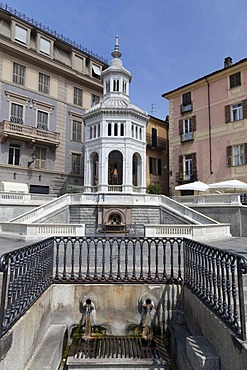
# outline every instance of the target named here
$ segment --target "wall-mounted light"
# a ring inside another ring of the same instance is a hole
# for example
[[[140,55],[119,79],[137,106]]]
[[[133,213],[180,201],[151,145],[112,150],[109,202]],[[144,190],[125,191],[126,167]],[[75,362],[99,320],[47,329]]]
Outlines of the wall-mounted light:
[[[31,155],[32,160],[30,161],[28,161],[28,166],[29,168],[31,164],[36,160],[37,156],[36,157],[36,152],[34,151]]]

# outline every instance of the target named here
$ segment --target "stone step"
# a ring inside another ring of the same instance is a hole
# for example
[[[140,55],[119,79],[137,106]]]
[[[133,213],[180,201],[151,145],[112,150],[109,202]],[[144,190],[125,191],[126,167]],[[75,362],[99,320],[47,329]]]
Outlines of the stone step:
[[[64,336],[66,329],[66,324],[51,324],[45,334],[40,343],[35,349],[33,354],[29,361],[24,370],[39,370],[43,369],[48,370],[57,370],[60,365],[62,357]]]

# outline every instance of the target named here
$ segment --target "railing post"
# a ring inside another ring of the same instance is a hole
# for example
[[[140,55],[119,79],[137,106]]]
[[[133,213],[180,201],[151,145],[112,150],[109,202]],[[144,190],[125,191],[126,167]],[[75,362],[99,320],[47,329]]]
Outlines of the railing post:
[[[8,257],[7,257],[4,255],[3,255],[0,260],[0,272],[4,273],[3,274],[2,285],[1,296],[0,315],[0,339],[2,335],[4,330],[4,325],[5,305],[7,289],[8,271]]]
[[[238,275],[238,279],[239,299],[240,313],[241,333],[241,339],[245,341],[247,339],[246,335],[246,331],[245,312],[244,296],[243,283],[243,274],[246,274],[247,272],[247,261],[244,257],[240,257],[239,256],[237,265]]]

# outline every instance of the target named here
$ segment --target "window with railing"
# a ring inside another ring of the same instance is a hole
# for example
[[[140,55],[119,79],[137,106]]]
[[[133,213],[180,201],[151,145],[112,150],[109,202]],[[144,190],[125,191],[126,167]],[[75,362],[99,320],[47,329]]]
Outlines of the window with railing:
[[[181,143],[182,142],[190,141],[194,139],[194,132],[196,129],[196,116],[193,116],[179,121],[179,131]]]
[[[12,102],[11,105],[11,110],[10,121],[15,123],[22,124],[23,124],[23,115],[24,109],[23,105],[22,105],[15,103]]]
[[[37,113],[37,128],[40,129],[44,130],[48,130],[48,124],[49,114],[47,112],[40,110],[38,110]]]
[[[25,83],[25,75],[26,67],[17,63],[14,62],[13,65],[13,82],[20,85],[24,85]]]
[[[180,155],[179,158],[179,170],[177,182],[185,181],[195,181],[197,178],[197,168],[196,153],[190,153],[192,154]]]
[[[191,92],[187,92],[182,95],[182,102],[181,109],[181,113],[185,113],[191,111],[192,111],[193,108],[192,105]]]

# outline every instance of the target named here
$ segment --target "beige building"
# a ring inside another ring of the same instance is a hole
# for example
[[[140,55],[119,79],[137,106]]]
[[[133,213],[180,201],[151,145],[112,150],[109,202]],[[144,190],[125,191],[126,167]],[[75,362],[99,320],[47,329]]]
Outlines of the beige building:
[[[146,132],[146,141],[147,145],[146,148],[146,178],[147,190],[150,186],[156,185],[160,188],[161,194],[169,195],[169,165],[168,156],[169,150],[168,141],[169,119],[168,115],[165,120],[162,120],[152,116],[150,116],[147,127]]]
[[[108,66],[107,61],[59,35],[55,32],[23,16],[13,14],[4,6],[0,6],[1,27],[0,32],[0,137],[0,181],[19,182],[27,184],[30,192],[59,194],[67,189],[68,185],[73,186],[83,186],[83,140],[84,134],[82,117],[83,113],[101,100],[103,91],[100,73]]]

